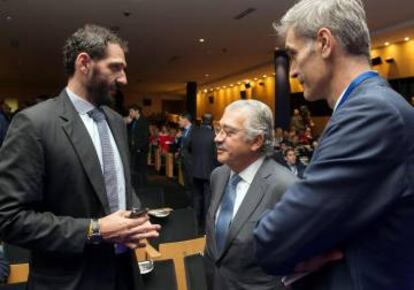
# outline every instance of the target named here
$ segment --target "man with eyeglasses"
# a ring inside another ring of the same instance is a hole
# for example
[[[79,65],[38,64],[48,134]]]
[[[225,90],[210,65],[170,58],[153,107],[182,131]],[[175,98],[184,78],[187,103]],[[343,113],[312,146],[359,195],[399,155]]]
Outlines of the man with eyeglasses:
[[[207,241],[205,255],[209,290],[229,290],[233,289],[242,290],[273,290],[278,289],[280,279],[266,274],[260,269],[254,258],[253,239],[253,229],[256,222],[266,209],[270,209],[280,198],[290,184],[295,182],[295,177],[286,169],[268,157],[273,153],[274,134],[273,117],[271,110],[268,106],[256,100],[239,100],[227,106],[216,130],[215,142],[217,147],[217,153],[218,161],[224,165],[215,169],[211,175],[210,181],[212,196],[210,207],[207,215],[206,228]]]

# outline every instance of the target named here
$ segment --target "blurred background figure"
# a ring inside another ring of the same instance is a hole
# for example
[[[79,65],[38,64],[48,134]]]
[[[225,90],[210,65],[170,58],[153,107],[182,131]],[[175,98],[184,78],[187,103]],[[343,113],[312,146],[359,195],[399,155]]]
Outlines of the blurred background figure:
[[[211,195],[210,186],[210,173],[219,165],[217,158],[216,146],[214,141],[215,135],[212,125],[212,114],[204,114],[202,118],[202,122],[200,126],[195,128],[192,133],[192,137],[190,143],[190,148],[192,156],[193,196],[192,201],[192,205],[197,218],[199,233],[204,235],[205,231],[205,221],[208,208],[210,204]]]
[[[128,138],[131,157],[132,181],[137,188],[145,187],[147,183],[147,157],[149,149],[149,123],[144,117],[142,113],[142,108],[134,104],[129,109],[129,119],[131,120],[127,127],[128,129]]]

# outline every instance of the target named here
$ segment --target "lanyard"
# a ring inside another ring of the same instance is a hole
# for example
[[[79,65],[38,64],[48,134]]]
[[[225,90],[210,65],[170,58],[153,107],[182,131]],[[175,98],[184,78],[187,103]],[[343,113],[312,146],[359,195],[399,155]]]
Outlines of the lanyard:
[[[378,73],[373,71],[368,71],[361,74],[356,78],[353,80],[344,93],[341,100],[336,108],[337,111],[344,102],[345,104],[345,102],[354,89],[360,85],[361,83],[370,78],[377,77],[378,75]]]

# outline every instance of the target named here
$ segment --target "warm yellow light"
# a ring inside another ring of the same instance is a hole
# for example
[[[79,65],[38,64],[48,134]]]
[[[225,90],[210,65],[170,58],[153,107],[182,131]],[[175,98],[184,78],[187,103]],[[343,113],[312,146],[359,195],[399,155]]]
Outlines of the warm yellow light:
[[[204,43],[205,41],[205,39],[204,38],[200,38],[198,41],[201,43]]]
[[[207,73],[203,76],[207,77],[211,76]]]
[[[389,42],[385,42],[384,44],[385,46],[389,46],[391,44]]]
[[[227,86],[223,86],[223,89],[227,88],[225,87]]]
[[[259,79],[256,77],[255,76],[254,81],[257,81]]]
[[[265,74],[264,73],[263,78],[267,78],[267,75]]]
[[[230,84],[230,87],[233,87],[234,85],[235,84]]]
[[[237,82],[238,85],[241,85],[241,82]]]
[[[215,90],[213,89],[212,87],[210,90],[211,92]]]
[[[405,41],[409,41],[410,39],[410,37],[405,37],[404,39]]]
[[[207,93],[209,91],[206,89],[204,89],[204,93]]]

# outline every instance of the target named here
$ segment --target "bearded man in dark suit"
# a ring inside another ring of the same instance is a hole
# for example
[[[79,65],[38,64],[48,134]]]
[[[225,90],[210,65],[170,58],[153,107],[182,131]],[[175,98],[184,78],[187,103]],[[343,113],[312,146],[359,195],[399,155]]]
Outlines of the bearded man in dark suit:
[[[55,98],[36,105],[17,114],[10,127],[8,136],[0,151],[0,237],[3,241],[29,249],[31,254],[28,288],[45,290],[136,289],[139,275],[133,249],[142,244],[142,239],[158,236],[159,226],[150,224],[146,215],[133,219],[129,217],[130,212],[125,209],[141,206],[131,186],[126,128],[121,116],[106,106],[119,86],[127,83],[125,72],[126,63],[125,58],[126,44],[117,36],[105,28],[93,25],[86,25],[67,39],[63,52],[65,68],[68,75],[67,87]]]

